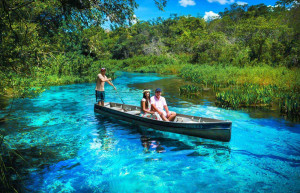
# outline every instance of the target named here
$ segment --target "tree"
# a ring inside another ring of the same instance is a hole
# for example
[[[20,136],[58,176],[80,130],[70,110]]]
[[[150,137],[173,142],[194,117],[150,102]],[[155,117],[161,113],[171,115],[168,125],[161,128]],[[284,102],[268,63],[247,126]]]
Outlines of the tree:
[[[0,3],[0,54],[1,61],[0,66],[0,76],[1,80],[0,87],[0,93],[7,93],[7,90],[12,88],[15,92],[17,87],[19,90],[13,94],[17,97],[27,97],[32,89],[32,85],[30,79],[35,79],[42,67],[49,64],[49,57],[53,57],[57,54],[80,49],[84,52],[85,47],[82,31],[87,28],[100,26],[104,22],[108,20],[114,24],[119,26],[128,25],[133,18],[134,12],[138,5],[135,0],[116,0],[112,1],[90,0],[62,0],[54,1],[48,0],[44,1],[40,0],[2,0]],[[162,10],[168,0],[154,0],[155,4]],[[30,81],[24,82],[25,79]],[[34,93],[38,93],[36,89]]]

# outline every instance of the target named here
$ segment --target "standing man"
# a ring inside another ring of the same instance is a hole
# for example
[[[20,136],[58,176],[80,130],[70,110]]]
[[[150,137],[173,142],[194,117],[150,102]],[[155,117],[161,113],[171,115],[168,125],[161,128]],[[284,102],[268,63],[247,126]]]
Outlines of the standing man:
[[[107,78],[105,74],[106,74],[106,70],[105,68],[101,68],[101,74],[100,72],[97,76],[97,81],[95,91],[96,91],[95,95],[96,93],[96,103],[97,101],[99,106],[100,105],[104,106],[105,94],[104,88],[105,82],[106,82],[112,86],[116,91],[116,88],[111,81],[111,78]]]
[[[169,111],[165,98],[161,96],[161,91],[163,91],[159,88],[158,87],[155,91],[155,96],[152,96],[151,99],[151,105],[155,112],[157,112],[164,121],[172,121],[174,120],[176,116],[176,112]]]

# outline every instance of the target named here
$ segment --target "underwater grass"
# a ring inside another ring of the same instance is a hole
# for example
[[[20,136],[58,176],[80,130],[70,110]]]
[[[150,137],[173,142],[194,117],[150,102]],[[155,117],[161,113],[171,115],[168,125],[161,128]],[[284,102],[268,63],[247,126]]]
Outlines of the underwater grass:
[[[19,178],[18,170],[19,169],[14,166],[14,163],[10,154],[13,154],[24,160],[21,155],[20,155],[14,150],[8,148],[6,143],[5,142],[4,135],[0,134],[0,146],[1,150],[0,157],[0,186],[1,192],[20,192],[20,186],[16,179]]]

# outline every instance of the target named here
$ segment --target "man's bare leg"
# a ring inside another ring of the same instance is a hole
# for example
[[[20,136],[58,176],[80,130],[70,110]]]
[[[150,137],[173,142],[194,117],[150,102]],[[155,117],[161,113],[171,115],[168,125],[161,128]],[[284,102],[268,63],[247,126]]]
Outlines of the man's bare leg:
[[[176,112],[171,112],[171,114],[168,119],[169,121],[173,121],[174,120],[176,116]]]
[[[104,101],[101,101],[101,105],[104,106]]]

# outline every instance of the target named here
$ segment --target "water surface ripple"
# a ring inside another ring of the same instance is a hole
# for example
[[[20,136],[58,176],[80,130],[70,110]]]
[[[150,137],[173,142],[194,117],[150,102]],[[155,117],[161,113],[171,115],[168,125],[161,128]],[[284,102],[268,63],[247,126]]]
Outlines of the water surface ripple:
[[[93,106],[95,101],[94,94],[95,84],[77,84],[52,87],[37,98],[14,101],[10,119],[0,125],[1,129],[5,131],[5,139],[10,148],[16,149],[29,164],[22,164],[26,171],[21,173],[25,192],[300,192],[300,124],[291,123],[278,118],[253,118],[248,114],[241,111],[227,110],[212,106],[211,102],[202,98],[197,103],[186,100],[178,95],[178,85],[171,86],[180,82],[171,76],[161,76],[156,74],[121,73],[114,82],[120,93],[116,93],[108,84],[106,88],[107,101],[121,102],[120,97],[128,104],[139,105],[142,95],[141,91],[143,87],[153,89],[160,87],[165,91],[163,94],[169,102],[170,109],[179,113],[213,118],[232,121],[232,139],[230,143],[220,142],[153,130],[102,116],[93,112]],[[4,117],[9,110],[10,106],[0,112],[0,116]]]

